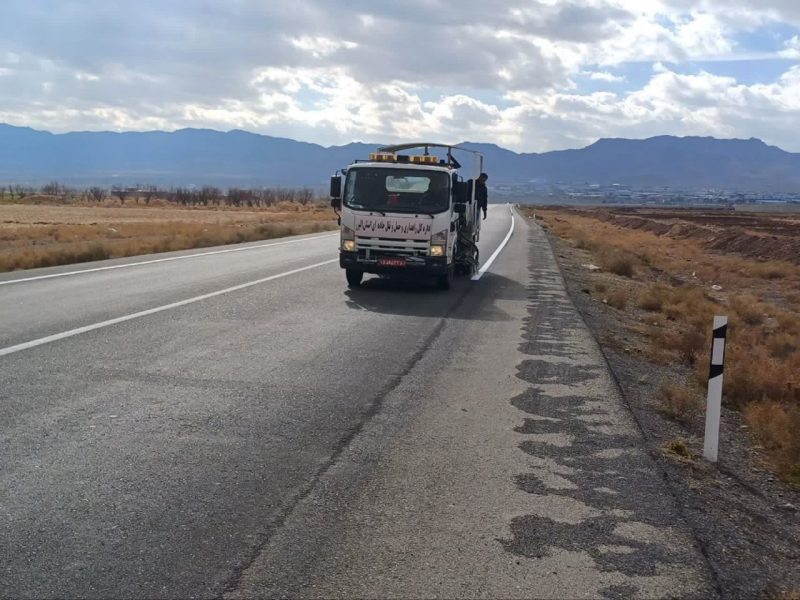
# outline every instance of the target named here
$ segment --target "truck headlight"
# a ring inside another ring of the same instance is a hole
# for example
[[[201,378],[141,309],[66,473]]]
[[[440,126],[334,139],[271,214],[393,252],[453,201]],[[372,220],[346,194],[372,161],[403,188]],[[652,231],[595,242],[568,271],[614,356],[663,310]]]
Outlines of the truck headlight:
[[[431,245],[430,255],[434,257],[443,257],[446,253],[446,247],[440,243]]]
[[[356,249],[355,232],[347,226],[343,226],[341,230],[341,247],[343,251],[353,252],[357,250]]]

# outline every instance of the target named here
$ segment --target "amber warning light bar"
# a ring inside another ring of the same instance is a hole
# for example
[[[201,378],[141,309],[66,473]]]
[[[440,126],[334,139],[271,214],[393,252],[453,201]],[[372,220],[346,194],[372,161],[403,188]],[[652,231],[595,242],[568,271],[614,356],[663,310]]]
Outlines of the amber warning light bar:
[[[432,155],[416,155],[399,157],[394,153],[379,152],[375,153],[370,153],[370,161],[379,162],[409,162],[419,164],[424,164],[439,165],[441,160],[437,157]]]

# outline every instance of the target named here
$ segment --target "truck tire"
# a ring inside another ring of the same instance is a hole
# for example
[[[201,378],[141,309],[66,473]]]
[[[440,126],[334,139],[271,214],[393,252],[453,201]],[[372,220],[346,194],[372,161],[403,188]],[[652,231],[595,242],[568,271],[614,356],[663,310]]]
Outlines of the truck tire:
[[[348,284],[351,288],[360,286],[362,282],[364,273],[360,271],[353,269],[346,269],[346,277]]]
[[[449,290],[452,285],[454,277],[454,266],[449,266],[445,275],[441,275],[437,277],[437,287],[442,290]]]

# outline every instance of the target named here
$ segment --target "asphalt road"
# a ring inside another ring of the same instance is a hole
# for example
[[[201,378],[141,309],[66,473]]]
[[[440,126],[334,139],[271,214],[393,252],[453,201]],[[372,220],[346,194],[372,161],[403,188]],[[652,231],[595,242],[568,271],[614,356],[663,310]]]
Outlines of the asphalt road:
[[[362,290],[349,291],[337,263],[335,234],[7,274],[0,281],[0,597],[484,596],[713,595],[713,580],[646,453],[593,341],[571,307],[541,230],[517,218],[512,240],[478,282],[460,278],[451,292],[369,278]],[[508,233],[511,216],[507,207],[492,206],[481,240],[481,257],[489,257]]]

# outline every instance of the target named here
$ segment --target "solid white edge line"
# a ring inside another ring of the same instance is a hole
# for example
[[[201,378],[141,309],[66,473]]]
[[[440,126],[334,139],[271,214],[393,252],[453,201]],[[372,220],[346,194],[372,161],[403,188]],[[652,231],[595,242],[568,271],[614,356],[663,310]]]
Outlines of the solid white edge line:
[[[7,355],[99,329],[142,317],[165,311],[236,291],[322,266],[338,262],[337,258],[288,271],[235,286],[172,303],[89,325],[4,348],[0,348],[0,356]]]
[[[480,280],[483,274],[488,270],[512,237],[515,225],[515,221],[513,208],[509,203],[509,207],[511,218],[511,222],[509,230],[504,239],[498,247],[476,274],[472,276],[471,280],[476,281]]]
[[[180,260],[213,255],[259,249],[269,247],[298,243],[311,240],[326,239],[330,237],[335,237],[339,233],[335,233],[278,242],[274,242],[244,247],[229,248],[225,249],[151,260],[79,270],[3,281],[0,281],[0,286],[53,278],[70,276],[101,271],[140,266],[150,264]]]

